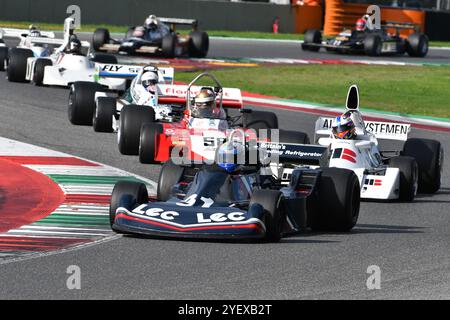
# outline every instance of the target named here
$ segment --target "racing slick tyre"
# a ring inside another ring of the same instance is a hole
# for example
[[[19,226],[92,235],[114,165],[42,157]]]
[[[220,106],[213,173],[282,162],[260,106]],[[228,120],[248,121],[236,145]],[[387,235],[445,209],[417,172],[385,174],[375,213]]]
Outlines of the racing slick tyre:
[[[260,111],[256,111],[252,110],[252,112],[243,114],[243,127],[245,128],[258,130],[263,129],[279,129],[278,119],[276,114],[272,112]]]
[[[8,58],[8,53],[9,49],[6,47],[0,47],[0,71],[5,71],[6,69],[6,65]]]
[[[318,196],[315,206],[316,210],[313,214],[308,216],[308,225],[315,231],[327,231],[348,232],[355,226],[359,215],[360,203],[360,187],[358,179],[355,173],[351,170],[336,168],[321,168],[322,172],[317,184]]]
[[[404,145],[402,155],[413,157],[417,162],[419,170],[419,179],[418,192],[425,193],[431,194],[437,192],[441,186],[444,157],[444,151],[440,142],[435,140],[412,138],[406,141]]]
[[[94,62],[106,64],[118,64],[118,60],[116,56],[107,54],[95,54],[92,60]]]
[[[172,195],[172,190],[173,186],[179,182],[183,176],[185,168],[181,166],[176,165],[170,160],[164,163],[161,169],[158,181],[157,190],[157,200],[162,202],[166,201],[170,199]]]
[[[116,212],[119,207],[124,207],[130,209],[137,204],[143,204],[148,203],[149,200],[147,188],[146,188],[145,184],[132,181],[118,181],[115,185],[112,193],[109,212],[109,219],[111,228],[116,232],[121,233],[113,227],[116,215]]]
[[[157,153],[159,142],[159,135],[163,133],[163,128],[161,124],[152,122],[154,123],[144,123],[141,128],[140,134],[139,151],[139,161],[144,164],[157,164],[160,163],[154,159]]]
[[[163,37],[161,46],[162,54],[164,57],[171,58],[175,57],[175,53],[177,38],[175,34],[169,34]]]
[[[103,51],[100,49],[104,44],[108,44],[110,41],[110,34],[109,30],[103,28],[95,29],[92,40],[93,47],[95,51]]]
[[[33,57],[33,52],[29,49],[17,48],[13,48],[9,50],[7,75],[10,82],[26,82],[27,59]]]
[[[285,218],[282,206],[283,195],[280,191],[276,190],[261,189],[255,191],[252,195],[250,201],[249,208],[254,204],[260,204],[264,209],[265,213],[264,217],[264,221],[266,229],[266,233],[265,240],[269,242],[279,242],[281,238],[284,224]]]
[[[153,108],[149,107],[134,105],[129,105],[122,108],[120,115],[120,124],[118,134],[118,145],[120,153],[124,155],[139,155],[140,132],[143,124],[153,122],[155,121],[155,113]]]
[[[92,125],[93,114],[95,110],[95,92],[103,92],[103,87],[99,84],[91,82],[75,82],[71,87],[69,92],[68,113],[68,118],[71,123],[75,125]]]
[[[99,97],[93,115],[92,124],[93,122],[93,128],[95,132],[113,132],[112,122],[112,118],[113,118],[116,112],[116,99],[111,97]]]
[[[207,33],[199,31],[195,31],[190,33],[188,52],[190,57],[198,58],[202,58],[206,57],[209,49],[209,37]]]
[[[414,33],[409,36],[407,40],[406,46],[406,50],[409,55],[413,57],[424,57],[427,55],[429,47],[428,42],[428,37],[424,34],[418,33]]]
[[[311,46],[308,44],[321,44],[322,40],[322,35],[320,31],[320,30],[315,29],[311,29],[306,31],[304,37],[304,41],[302,44],[302,48],[303,50],[314,51],[316,52],[320,50],[320,46]]]
[[[310,140],[308,135],[306,133],[297,131],[283,130],[280,129],[279,134],[279,141],[282,143],[306,144],[310,144]]]
[[[49,59],[38,59],[35,61],[33,77],[32,81],[34,85],[38,86],[42,86],[43,84],[45,69],[46,66],[52,66],[53,64],[51,60]]]
[[[409,202],[413,201],[417,192],[418,188],[419,171],[417,162],[413,157],[405,156],[398,156],[400,157],[395,157],[389,160],[389,167],[398,168],[400,172],[399,200]]]
[[[381,37],[379,35],[373,34],[374,35],[369,35],[365,38],[364,43],[364,50],[367,55],[372,56],[379,56],[381,55],[382,43]]]

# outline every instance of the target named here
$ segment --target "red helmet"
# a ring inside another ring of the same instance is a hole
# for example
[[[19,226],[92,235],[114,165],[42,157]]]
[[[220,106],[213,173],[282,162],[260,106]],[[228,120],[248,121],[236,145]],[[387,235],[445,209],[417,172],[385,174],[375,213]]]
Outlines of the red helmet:
[[[356,25],[356,30],[359,31],[364,31],[366,27],[366,20],[361,18],[357,20]]]

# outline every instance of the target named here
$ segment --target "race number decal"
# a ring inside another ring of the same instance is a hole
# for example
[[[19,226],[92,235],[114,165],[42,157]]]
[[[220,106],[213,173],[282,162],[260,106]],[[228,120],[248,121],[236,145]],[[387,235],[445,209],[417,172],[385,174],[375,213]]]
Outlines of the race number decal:
[[[81,9],[79,6],[75,5],[71,5],[67,7],[66,13],[70,15],[69,18],[71,18],[74,20],[73,25],[74,28],[78,30],[81,29]]]
[[[381,29],[381,11],[379,6],[375,5],[370,5],[367,9],[367,11],[366,12],[370,20],[370,22],[373,27],[373,28],[378,30]]]

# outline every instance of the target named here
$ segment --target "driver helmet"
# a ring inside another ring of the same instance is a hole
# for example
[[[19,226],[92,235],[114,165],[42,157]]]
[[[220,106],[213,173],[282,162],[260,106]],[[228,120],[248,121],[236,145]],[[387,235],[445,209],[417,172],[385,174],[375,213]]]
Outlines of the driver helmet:
[[[336,139],[344,139],[348,140],[355,139],[357,135],[356,134],[356,127],[351,117],[351,112],[347,112],[344,114],[336,118],[333,124],[332,131],[333,134]]]
[[[220,109],[216,107],[216,95],[211,88],[204,88],[200,90],[200,91],[194,99],[193,101],[193,105],[191,108],[191,116],[195,118],[202,118],[217,119],[221,117]]]
[[[156,29],[158,26],[158,20],[156,16],[155,15],[151,15],[146,19],[145,23],[145,27],[149,29]]]
[[[152,94],[155,94],[156,90],[156,86],[158,82],[159,78],[157,72],[151,71],[147,71],[149,72],[144,73],[141,78],[141,82],[143,87]]]
[[[366,29],[367,23],[365,19],[361,18],[357,20],[356,25],[356,30],[359,31],[364,31]]]
[[[37,28],[36,26],[32,25],[30,25],[29,30],[29,36],[32,37],[41,37],[41,33]]]
[[[81,53],[81,48],[82,46],[80,40],[74,35],[72,35],[69,41],[69,44],[67,50],[68,53],[79,54]]]
[[[217,163],[219,167],[223,169],[227,172],[231,174],[236,172],[240,169],[242,164],[238,163],[242,155],[243,150],[242,146],[240,146],[232,142],[225,142],[219,147],[218,152],[218,158]]]

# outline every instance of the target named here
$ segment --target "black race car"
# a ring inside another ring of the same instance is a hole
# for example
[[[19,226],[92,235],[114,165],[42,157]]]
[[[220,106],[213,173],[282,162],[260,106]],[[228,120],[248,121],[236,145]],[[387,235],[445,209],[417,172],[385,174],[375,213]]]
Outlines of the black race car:
[[[150,201],[144,184],[127,181],[119,181],[113,190],[110,208],[110,221],[112,229],[119,233],[171,237],[229,239],[259,239],[264,241],[277,242],[281,237],[307,229],[344,232],[351,230],[357,222],[360,202],[360,188],[357,176],[350,170],[335,168],[322,168],[318,166],[326,147],[288,143],[265,143],[257,146],[266,150],[266,155],[275,153],[279,155],[278,168],[274,172],[270,166],[256,165],[243,165],[239,170],[231,172],[216,164],[199,167],[175,165],[171,160],[163,165],[157,186],[157,199]],[[284,134],[295,138],[296,132],[285,131]]]
[[[324,48],[328,51],[340,53],[349,53],[366,54],[370,56],[376,56],[394,54],[402,54],[407,53],[413,57],[424,57],[428,52],[428,38],[425,34],[419,33],[416,25],[407,23],[401,23],[389,22],[382,25],[382,29],[361,31],[353,30],[345,30],[336,37],[322,41],[322,35],[321,31],[312,29],[306,31],[302,45],[303,50],[318,52],[320,48]],[[409,35],[407,39],[400,36],[400,30],[405,29],[415,30],[415,33]],[[395,33],[389,33],[388,30],[395,30]]]
[[[200,58],[206,57],[209,49],[209,38],[207,32],[197,31],[197,20],[169,18],[159,18],[154,17],[156,23],[151,28],[146,25],[142,26],[130,27],[124,39],[115,39],[111,38],[109,30],[101,28],[95,30],[92,40],[93,48],[98,51],[114,52],[124,54],[151,55],[159,55],[164,57],[171,58],[178,56],[186,56]],[[181,35],[175,31],[177,25],[187,25],[192,26],[193,31],[186,35]]]

